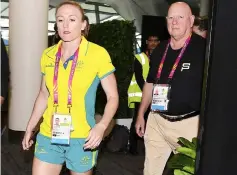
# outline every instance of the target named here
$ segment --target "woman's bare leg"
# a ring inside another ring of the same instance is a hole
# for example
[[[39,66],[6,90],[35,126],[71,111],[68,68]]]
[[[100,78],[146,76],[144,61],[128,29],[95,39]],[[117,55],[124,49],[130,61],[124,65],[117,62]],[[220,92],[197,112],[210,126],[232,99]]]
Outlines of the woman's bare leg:
[[[62,165],[57,164],[53,164],[45,162],[44,162],[40,160],[35,157],[34,158],[33,162],[32,175],[59,175],[61,171],[62,167]]]
[[[92,170],[89,170],[89,171],[82,173],[78,173],[71,171],[71,175],[92,175]]]

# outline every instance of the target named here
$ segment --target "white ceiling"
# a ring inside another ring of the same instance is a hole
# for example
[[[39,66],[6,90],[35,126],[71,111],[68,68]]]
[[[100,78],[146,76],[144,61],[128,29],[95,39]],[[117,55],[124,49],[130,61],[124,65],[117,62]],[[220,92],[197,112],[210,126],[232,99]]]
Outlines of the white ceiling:
[[[174,2],[180,0],[74,0],[80,3],[82,7],[85,11],[85,14],[89,17],[90,24],[99,23],[110,20],[116,19],[123,20],[123,19],[130,20],[134,20],[137,31],[137,35],[138,43],[141,37],[139,33],[141,32],[142,15],[165,16],[168,8],[168,5]],[[1,31],[2,36],[4,39],[8,39],[8,34],[9,22],[8,18],[9,8],[9,0],[1,0],[0,4],[1,12],[1,17],[0,21]],[[49,35],[54,33],[55,13],[55,8],[58,4],[65,0],[49,0],[48,26],[48,31]],[[200,1],[209,1],[207,0],[186,0],[191,6],[197,9],[200,5]]]
[[[99,3],[89,2],[82,2],[82,0],[79,1],[77,0],[85,11],[85,13],[88,17],[90,22],[90,24],[99,23],[109,20],[116,19],[123,20],[123,18],[111,7],[107,5]],[[3,0],[0,2],[1,16],[0,22],[2,38],[7,39],[8,39],[9,31],[9,21],[8,17],[9,11],[9,4],[8,0]],[[61,2],[65,0],[50,0],[49,4],[48,19],[48,31],[49,35],[54,33],[55,13],[55,7]]]
[[[208,0],[89,0],[90,2],[94,2],[107,4],[114,8],[124,19],[129,20],[134,20],[138,32],[141,32],[142,17],[143,15],[160,16],[166,16],[166,14],[168,10],[168,6],[172,3],[179,1],[184,1],[188,3],[191,7],[195,15],[199,15],[199,10],[200,2],[203,2],[205,5],[204,1],[210,1]]]

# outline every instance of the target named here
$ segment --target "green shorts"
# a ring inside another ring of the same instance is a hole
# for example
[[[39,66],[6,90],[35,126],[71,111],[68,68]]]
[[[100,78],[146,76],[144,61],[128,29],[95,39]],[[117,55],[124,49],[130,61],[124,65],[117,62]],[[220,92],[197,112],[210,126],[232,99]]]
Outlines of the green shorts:
[[[62,164],[66,161],[66,166],[68,169],[78,173],[82,173],[88,171],[93,168],[96,164],[98,151],[89,151],[91,150],[85,151],[83,148],[84,142],[85,144],[85,139],[80,139],[74,138],[70,139],[70,144],[69,146],[59,145],[55,145],[51,144],[51,138],[44,136],[43,135],[39,133],[37,136],[35,148],[35,157],[44,162],[46,162],[54,164]]]

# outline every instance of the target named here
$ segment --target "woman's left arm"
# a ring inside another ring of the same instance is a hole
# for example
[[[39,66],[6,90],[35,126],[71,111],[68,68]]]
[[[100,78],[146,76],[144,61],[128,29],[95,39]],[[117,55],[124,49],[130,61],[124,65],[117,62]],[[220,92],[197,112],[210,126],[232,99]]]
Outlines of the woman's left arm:
[[[103,117],[99,123],[97,124],[100,124],[107,128],[112,119],[116,112],[118,107],[119,100],[117,86],[116,80],[114,75],[113,73],[101,80],[101,83],[106,95],[107,99],[107,101],[104,112]]]
[[[115,76],[112,72],[111,74],[101,80],[101,83],[107,97],[107,101],[104,112],[103,117],[99,123],[95,125],[95,127],[91,129],[89,135],[86,140],[86,144],[84,145],[84,149],[93,149],[99,146],[100,142],[102,141],[103,137],[105,131],[115,114],[117,110],[119,101],[117,86]]]

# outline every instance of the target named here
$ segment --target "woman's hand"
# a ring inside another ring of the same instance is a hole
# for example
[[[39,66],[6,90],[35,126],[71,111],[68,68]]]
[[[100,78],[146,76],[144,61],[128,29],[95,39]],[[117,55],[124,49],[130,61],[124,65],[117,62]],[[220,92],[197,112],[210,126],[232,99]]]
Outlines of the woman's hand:
[[[29,148],[33,145],[34,141],[31,139],[33,134],[33,132],[31,131],[26,131],[23,139],[22,144],[23,150],[29,150]]]
[[[84,145],[84,149],[94,149],[99,146],[103,138],[104,133],[106,129],[105,125],[101,123],[99,123],[95,125],[90,131],[89,136],[85,139],[86,143]]]

